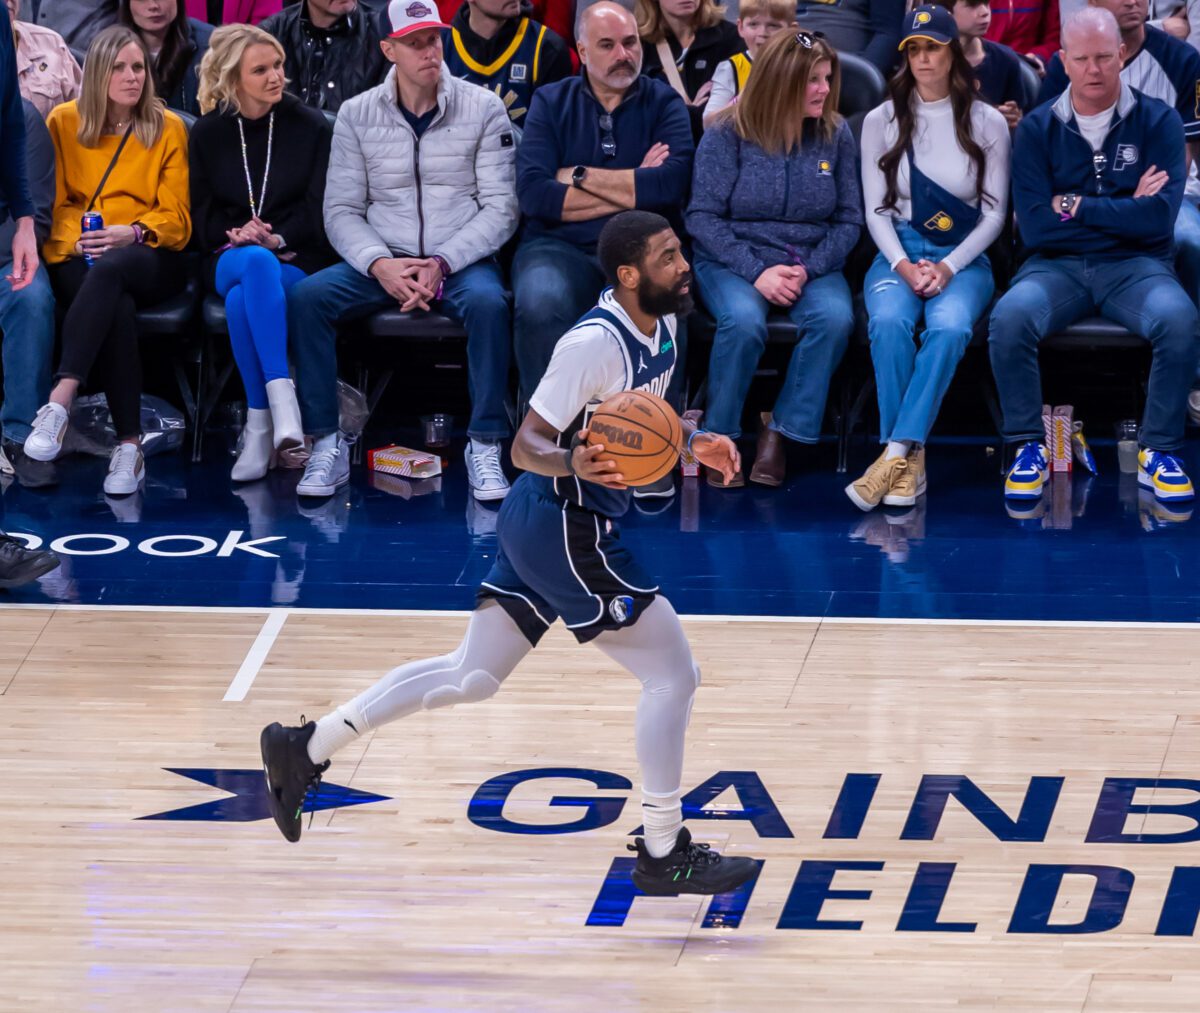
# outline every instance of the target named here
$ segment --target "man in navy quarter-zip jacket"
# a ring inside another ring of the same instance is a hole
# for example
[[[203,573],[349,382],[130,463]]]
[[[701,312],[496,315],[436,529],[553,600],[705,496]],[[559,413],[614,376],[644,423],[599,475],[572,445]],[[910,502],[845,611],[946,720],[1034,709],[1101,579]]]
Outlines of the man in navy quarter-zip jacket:
[[[1139,483],[1163,500],[1191,499],[1192,487],[1176,455],[1183,442],[1187,398],[1198,357],[1196,308],[1172,271],[1173,231],[1187,177],[1183,124],[1175,110],[1126,86],[1119,77],[1125,50],[1114,17],[1106,10],[1090,6],[1074,15],[1063,28],[1063,55],[1070,86],[1055,102],[1038,107],[1019,124],[1014,141],[1012,187],[1020,237],[1032,254],[990,316],[990,355],[1004,417],[1003,436],[1019,449],[1006,481],[1006,496],[1016,499],[1039,499],[1047,476],[1041,412],[1042,400],[1037,345],[1042,338],[1096,312],[1151,342],[1153,358],[1142,425]]]
[[[587,8],[580,20],[579,47],[583,68],[580,76],[546,86],[534,94],[517,157],[517,192],[525,219],[513,266],[515,352],[523,394],[530,395],[544,374],[558,339],[593,305],[606,283],[596,255],[597,238],[608,220],[623,209],[655,211],[679,227],[691,179],[694,146],[687,107],[667,83],[640,76],[642,49],[634,16],[615,3],[601,2]]]

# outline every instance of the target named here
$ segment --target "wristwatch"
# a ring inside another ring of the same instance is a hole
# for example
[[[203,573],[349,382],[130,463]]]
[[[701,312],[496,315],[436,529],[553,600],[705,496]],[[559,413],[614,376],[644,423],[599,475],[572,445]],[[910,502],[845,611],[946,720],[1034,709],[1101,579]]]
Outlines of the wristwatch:
[[[1060,199],[1059,208],[1061,220],[1067,220],[1071,218],[1071,212],[1079,198],[1077,194],[1071,193],[1062,195]]]
[[[587,172],[587,167],[580,165],[574,168],[571,179],[572,185],[576,188],[582,188]]]

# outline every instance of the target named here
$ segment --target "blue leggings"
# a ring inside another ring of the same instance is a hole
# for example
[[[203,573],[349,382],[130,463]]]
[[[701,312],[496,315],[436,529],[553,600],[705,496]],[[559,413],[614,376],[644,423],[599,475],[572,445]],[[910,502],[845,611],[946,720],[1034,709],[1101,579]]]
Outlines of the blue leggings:
[[[227,323],[233,354],[243,380],[249,408],[266,410],[269,406],[266,391],[266,382],[288,377],[287,348],[287,291],[306,276],[299,268],[282,262],[271,252],[260,246],[245,246],[229,250],[220,256],[216,269],[216,290],[225,300]]]

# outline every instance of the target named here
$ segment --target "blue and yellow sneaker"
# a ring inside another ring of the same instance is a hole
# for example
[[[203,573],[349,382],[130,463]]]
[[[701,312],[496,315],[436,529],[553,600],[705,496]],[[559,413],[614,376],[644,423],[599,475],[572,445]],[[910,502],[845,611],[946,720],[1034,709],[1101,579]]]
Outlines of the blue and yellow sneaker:
[[[1046,447],[1033,440],[1020,446],[1015,459],[1006,476],[1005,485],[1005,497],[1011,499],[1038,499],[1042,496],[1044,487],[1048,479],[1048,453]]]
[[[1140,486],[1153,490],[1155,497],[1162,501],[1175,501],[1190,500],[1194,498],[1193,486],[1183,467],[1181,459],[1171,454],[1144,448],[1139,451],[1138,482]]]

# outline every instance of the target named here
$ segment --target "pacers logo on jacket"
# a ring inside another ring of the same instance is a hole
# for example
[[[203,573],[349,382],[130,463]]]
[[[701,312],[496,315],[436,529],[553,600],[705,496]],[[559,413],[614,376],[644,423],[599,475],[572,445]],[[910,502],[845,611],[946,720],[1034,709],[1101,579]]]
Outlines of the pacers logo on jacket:
[[[954,222],[951,216],[943,211],[938,211],[923,224],[926,229],[944,232],[949,232],[954,226]]]

